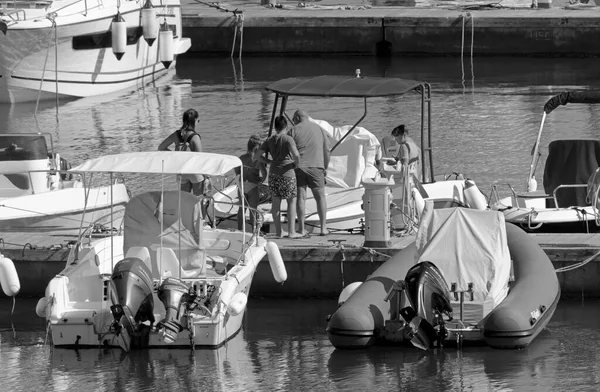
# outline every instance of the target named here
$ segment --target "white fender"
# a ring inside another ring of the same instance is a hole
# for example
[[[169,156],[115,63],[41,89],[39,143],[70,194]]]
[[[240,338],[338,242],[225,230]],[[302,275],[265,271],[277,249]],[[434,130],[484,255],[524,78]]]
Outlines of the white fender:
[[[413,188],[412,191],[412,196],[415,203],[415,208],[418,216],[420,217],[425,206],[425,202],[421,194],[418,190],[417,188]]]
[[[487,210],[487,201],[485,197],[481,192],[476,185],[474,181],[467,179],[466,181],[465,179],[464,195],[467,202],[471,208],[479,210]]]
[[[143,35],[145,40],[151,47],[158,35],[158,20],[156,16],[156,10],[148,0],[145,5],[141,11],[141,22],[143,31]]]
[[[269,241],[265,246],[271,268],[274,278],[278,283],[284,283],[287,279],[287,272],[281,255],[278,247],[276,243]]]
[[[247,304],[248,299],[246,294],[242,292],[237,292],[233,297],[228,305],[227,312],[233,316],[237,316],[243,312]]]
[[[39,317],[44,318],[46,318],[47,314],[46,310],[47,308],[48,303],[48,299],[47,297],[43,297],[38,300],[38,302],[36,306],[36,313]]]
[[[358,287],[362,285],[363,282],[357,281],[359,282],[354,282],[346,286],[342,291],[338,299],[338,306],[340,306],[345,302],[347,301],[350,296],[355,292]]]
[[[174,47],[173,36],[173,32],[169,29],[166,23],[161,26],[159,34],[159,61],[161,61],[164,66],[167,70],[174,59],[174,52],[173,45]]]
[[[127,27],[126,23],[122,17],[120,13],[117,13],[111,24],[112,44],[112,50],[118,61],[122,58],[126,50],[127,38]]]
[[[11,297],[16,295],[20,290],[20,282],[14,264],[11,259],[7,258],[0,254],[0,284],[2,287],[3,291],[6,295]]]

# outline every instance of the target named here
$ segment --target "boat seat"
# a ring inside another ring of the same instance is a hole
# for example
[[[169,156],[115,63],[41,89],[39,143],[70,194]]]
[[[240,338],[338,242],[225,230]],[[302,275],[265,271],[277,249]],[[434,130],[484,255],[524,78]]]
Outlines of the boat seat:
[[[205,274],[206,272],[206,255],[204,250],[200,250],[201,257],[199,261],[200,267],[183,269],[173,249],[164,247],[157,247],[156,269],[153,271],[153,277],[155,274],[154,271],[159,271],[156,275],[161,278],[166,277],[178,277],[177,269],[180,269],[181,273],[181,278],[195,278]],[[162,260],[162,268],[159,270],[159,266]]]
[[[149,251],[147,247],[141,246],[131,246],[127,251],[124,258],[136,258],[144,262],[152,272],[153,270],[152,263]]]

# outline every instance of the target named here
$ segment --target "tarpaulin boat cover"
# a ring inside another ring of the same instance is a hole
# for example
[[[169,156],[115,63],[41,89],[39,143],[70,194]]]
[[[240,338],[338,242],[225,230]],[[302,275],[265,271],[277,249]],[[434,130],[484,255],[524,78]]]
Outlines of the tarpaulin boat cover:
[[[572,184],[587,184],[590,177],[600,165],[600,141],[588,139],[575,139],[571,140],[557,140],[550,143],[548,149],[549,149],[544,172],[543,182],[545,191],[548,195],[552,195],[554,191],[559,185]],[[590,205],[586,199],[587,195],[587,190],[584,186],[579,188],[562,188],[557,191],[557,195],[558,207],[583,206]]]
[[[481,321],[487,314],[503,301],[508,292],[508,284],[511,272],[511,259],[507,241],[504,215],[497,211],[485,211],[462,208],[452,208],[434,209],[432,202],[427,202],[416,238],[416,262],[429,261],[435,264],[441,271],[448,285],[449,291],[455,283],[457,292],[469,290],[469,283],[472,283],[473,302],[481,306],[477,317],[473,322]],[[459,316],[457,303],[451,297],[455,317]],[[465,293],[465,306],[471,305],[470,294]]]
[[[202,267],[197,263],[201,258],[201,251],[198,244],[199,240],[199,217],[201,217],[201,207],[199,199],[189,192],[171,191],[165,191],[161,203],[161,191],[151,191],[133,197],[126,206],[124,221],[124,255],[133,246],[142,246],[148,248],[154,265],[159,265],[156,256],[156,249],[161,246],[173,249],[178,257],[182,269],[187,270]],[[163,220],[162,227],[160,218],[162,209]]]
[[[361,181],[364,176],[368,178],[373,178],[379,175],[379,171],[375,165],[375,160],[381,158],[381,153],[380,144],[377,137],[363,127],[357,127],[332,151],[326,179],[328,187],[352,188],[361,186]],[[346,125],[339,127],[335,127],[323,120],[318,120],[310,118],[310,120],[318,124],[324,132],[328,138],[328,143],[330,150],[350,130],[352,126]]]

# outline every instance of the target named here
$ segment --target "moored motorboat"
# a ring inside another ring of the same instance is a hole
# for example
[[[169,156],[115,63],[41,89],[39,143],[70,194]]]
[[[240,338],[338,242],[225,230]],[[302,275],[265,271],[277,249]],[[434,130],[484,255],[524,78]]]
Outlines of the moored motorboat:
[[[600,142],[595,139],[563,139],[551,141],[548,146],[548,152],[543,175],[543,189],[539,189],[535,174],[541,154],[540,142],[546,116],[560,106],[568,103],[585,104],[600,104],[600,91],[568,91],[555,96],[548,100],[545,105],[541,123],[532,153],[532,158],[527,178],[525,191],[517,191],[509,183],[506,189],[499,184],[493,185],[490,206],[493,209],[503,212],[507,221],[518,225],[528,232],[600,232],[600,205],[597,192],[600,181],[598,170],[600,163]],[[503,198],[499,191],[508,189],[511,195]]]
[[[190,347],[218,347],[237,334],[241,328],[252,280],[258,265],[267,253],[275,279],[281,283],[288,277],[277,245],[267,241],[256,232],[217,229],[206,225],[202,199],[187,192],[162,190],[138,194],[127,204],[119,231],[104,238],[94,238],[89,232],[84,233],[69,255],[66,266],[48,285],[36,308],[37,314],[49,322],[53,346],[82,347],[115,346],[127,351],[133,348],[177,346]],[[166,175],[201,174],[208,176],[221,176],[241,165],[239,158],[227,155],[190,152],[154,151],[118,154],[90,160],[71,170],[81,173],[133,173]]]
[[[122,209],[129,200],[129,195],[125,184],[116,182],[106,186],[94,186],[85,182],[80,175],[65,172],[71,165],[54,150],[53,140],[51,134],[4,134],[0,135],[0,226],[3,232],[47,232],[77,235],[79,230],[87,227],[94,221],[102,216]]]
[[[128,89],[138,88],[167,73],[168,69],[174,69],[177,56],[187,51],[191,45],[191,39],[182,37],[181,8],[179,0],[167,0],[152,5],[152,1],[86,0],[48,0],[34,2],[26,1],[4,2],[0,19],[0,103],[8,103],[92,96]]]
[[[438,345],[457,344],[484,344],[496,348],[519,348],[527,346],[547,325],[557,305],[560,295],[560,287],[552,264],[539,245],[520,228],[506,223],[501,212],[459,208],[435,209],[428,203],[415,242],[399,252],[383,264],[361,284],[355,284],[340,295],[340,306],[329,318],[327,330],[330,341],[337,348],[363,348],[376,344],[396,344],[409,343],[425,349]]]

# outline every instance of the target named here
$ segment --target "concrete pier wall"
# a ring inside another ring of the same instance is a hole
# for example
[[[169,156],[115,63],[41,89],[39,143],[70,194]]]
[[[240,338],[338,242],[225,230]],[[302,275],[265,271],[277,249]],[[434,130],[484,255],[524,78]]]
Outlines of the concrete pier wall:
[[[183,27],[184,36],[190,37],[192,41],[191,53],[230,55],[236,33],[236,53],[242,36],[242,55],[327,54],[362,55],[458,55],[471,53],[471,42],[473,55],[566,56],[600,56],[600,14],[599,7],[576,10],[557,9],[537,10],[520,9],[516,10],[505,9],[468,11],[433,9],[391,8],[384,7],[362,10],[341,10],[309,11],[269,9],[257,6],[243,10],[243,30],[240,18],[230,13],[217,11],[207,7],[192,15],[184,8]]]
[[[363,281],[391,255],[399,249],[388,249],[372,254],[364,248],[347,248],[343,252],[329,248],[307,248],[288,249],[282,248],[281,253],[286,265],[288,280],[282,285],[274,280],[267,258],[260,263],[254,277],[251,289],[251,295],[261,297],[327,297],[336,298],[347,284],[357,281]],[[65,267],[68,249],[58,250],[5,250],[4,255],[13,260],[21,283],[21,291],[17,296],[30,297],[42,297],[49,281]],[[563,296],[594,298],[600,297],[600,260],[593,260],[584,266],[571,271],[558,274]],[[595,254],[599,249],[587,247],[551,247],[542,247],[556,268],[560,268],[578,263]],[[0,297],[5,297],[3,292]]]

